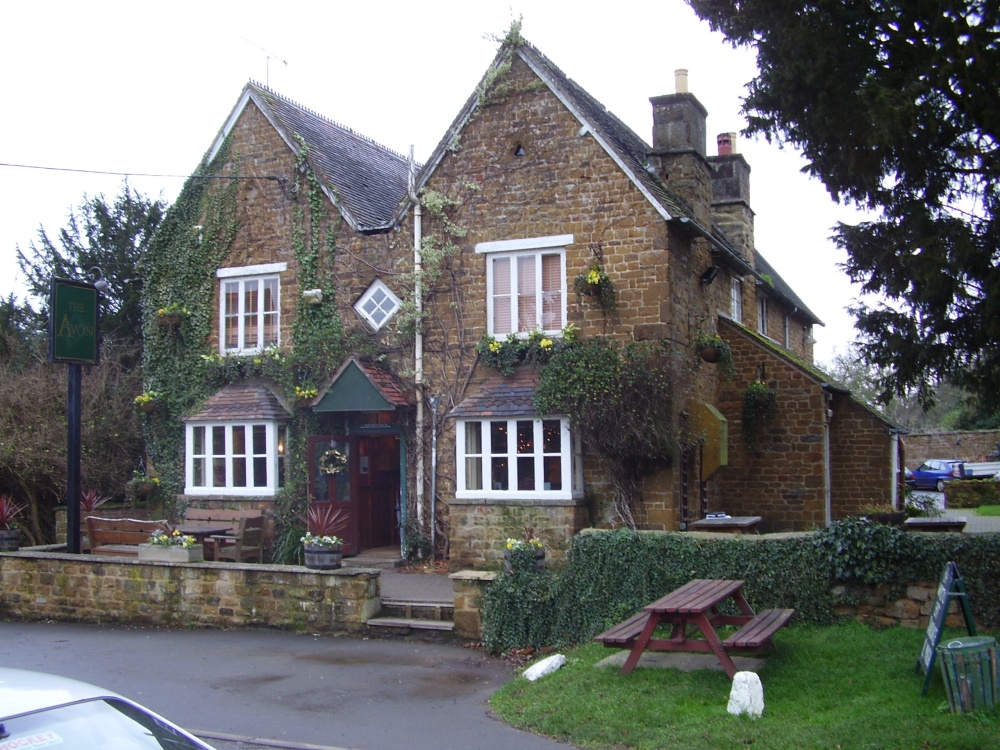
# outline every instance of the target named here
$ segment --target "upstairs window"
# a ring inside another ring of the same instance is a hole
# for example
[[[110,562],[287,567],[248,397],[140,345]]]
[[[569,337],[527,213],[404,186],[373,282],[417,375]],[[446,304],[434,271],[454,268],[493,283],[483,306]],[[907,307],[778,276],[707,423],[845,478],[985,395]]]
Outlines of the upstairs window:
[[[357,313],[377,330],[383,327],[401,306],[401,301],[382,281],[377,279],[362,296],[354,306]]]
[[[566,326],[566,286],[565,245],[573,243],[572,234],[560,236],[480,243],[476,247],[476,253],[487,253],[487,313],[489,335],[501,337],[513,333],[527,333],[537,330],[556,335]]]
[[[257,266],[219,269],[216,274],[221,280],[220,307],[220,349],[223,354],[249,354],[261,352],[268,347],[280,345],[280,273],[286,269],[286,263],[277,263]]]
[[[758,314],[758,332],[764,336],[768,336],[768,310],[767,297],[760,295],[762,296],[758,296],[757,304]]]
[[[742,279],[737,276],[731,276],[731,316],[736,322],[743,323],[743,286]]]

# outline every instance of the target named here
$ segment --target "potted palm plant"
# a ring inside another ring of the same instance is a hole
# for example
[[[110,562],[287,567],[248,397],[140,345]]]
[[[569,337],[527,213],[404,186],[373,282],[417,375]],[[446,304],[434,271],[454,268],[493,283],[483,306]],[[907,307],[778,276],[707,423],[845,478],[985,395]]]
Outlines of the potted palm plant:
[[[9,495],[0,495],[0,552],[18,550],[20,545],[20,530],[15,522],[18,515],[25,510],[26,506],[17,504]]]
[[[318,570],[327,570],[340,568],[342,563],[343,541],[339,534],[346,528],[348,521],[347,515],[343,509],[335,508],[331,503],[311,503],[308,509],[305,521],[307,532],[301,539],[304,555],[305,567]]]

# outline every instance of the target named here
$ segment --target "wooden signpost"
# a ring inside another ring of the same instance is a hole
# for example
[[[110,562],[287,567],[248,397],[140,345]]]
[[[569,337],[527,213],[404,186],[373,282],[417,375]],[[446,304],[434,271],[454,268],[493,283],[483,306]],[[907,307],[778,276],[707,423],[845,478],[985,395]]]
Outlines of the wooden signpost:
[[[945,567],[935,596],[928,623],[923,646],[914,673],[924,672],[925,678],[922,694],[926,695],[932,672],[936,651],[946,619],[951,599],[958,598],[968,633],[971,637],[976,635],[974,620],[963,580],[954,562],[948,562]]]

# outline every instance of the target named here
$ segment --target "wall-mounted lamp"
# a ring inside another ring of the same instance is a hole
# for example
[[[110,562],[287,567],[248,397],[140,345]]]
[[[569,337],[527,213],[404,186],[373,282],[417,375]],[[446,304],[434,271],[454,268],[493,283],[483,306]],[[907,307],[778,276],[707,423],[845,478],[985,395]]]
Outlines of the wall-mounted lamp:
[[[701,284],[707,286],[713,282],[721,270],[719,266],[713,265],[703,271],[699,277]]]
[[[94,287],[100,292],[105,293],[110,287],[110,283],[105,278],[101,269],[95,266],[91,268],[88,273],[93,274],[96,272],[97,277],[94,283]]]
[[[303,300],[310,305],[317,305],[322,303],[323,297],[323,293],[321,289],[311,289],[303,291]]]

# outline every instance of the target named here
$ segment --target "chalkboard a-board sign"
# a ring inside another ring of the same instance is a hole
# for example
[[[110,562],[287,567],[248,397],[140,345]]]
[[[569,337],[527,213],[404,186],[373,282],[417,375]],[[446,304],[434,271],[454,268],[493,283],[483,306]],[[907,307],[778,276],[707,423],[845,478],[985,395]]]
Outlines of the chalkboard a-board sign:
[[[936,651],[949,609],[951,598],[958,598],[969,635],[976,635],[974,621],[963,581],[955,562],[947,562],[937,589],[930,615],[923,645],[915,670],[916,674],[923,670],[925,678],[922,694],[926,695],[932,672]]]

